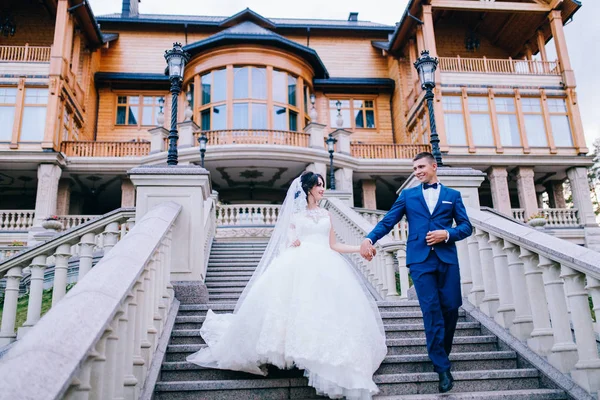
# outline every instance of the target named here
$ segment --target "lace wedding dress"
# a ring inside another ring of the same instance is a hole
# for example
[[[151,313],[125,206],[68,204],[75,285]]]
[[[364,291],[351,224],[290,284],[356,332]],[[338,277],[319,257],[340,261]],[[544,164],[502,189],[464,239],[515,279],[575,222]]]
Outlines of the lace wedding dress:
[[[368,399],[379,391],[371,378],[386,355],[387,350],[382,322],[375,303],[359,280],[351,265],[329,246],[330,218],[327,211],[319,209],[315,211],[304,210],[291,216],[289,227],[302,244],[297,247],[288,247],[271,260],[267,269],[256,280],[234,314],[216,314],[209,310],[200,333],[209,346],[189,356],[187,361],[206,367],[243,371],[255,374],[266,375],[266,363],[282,369],[295,366],[302,370],[318,394],[333,398]]]

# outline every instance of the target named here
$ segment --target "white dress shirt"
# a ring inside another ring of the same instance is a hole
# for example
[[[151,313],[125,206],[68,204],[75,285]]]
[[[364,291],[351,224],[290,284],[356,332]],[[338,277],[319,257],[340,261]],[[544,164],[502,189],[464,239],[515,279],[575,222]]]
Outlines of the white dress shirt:
[[[430,214],[433,214],[433,212],[438,202],[441,189],[441,184],[438,182],[437,188],[432,188],[424,189],[424,186],[422,186],[422,191],[424,198],[429,210]]]

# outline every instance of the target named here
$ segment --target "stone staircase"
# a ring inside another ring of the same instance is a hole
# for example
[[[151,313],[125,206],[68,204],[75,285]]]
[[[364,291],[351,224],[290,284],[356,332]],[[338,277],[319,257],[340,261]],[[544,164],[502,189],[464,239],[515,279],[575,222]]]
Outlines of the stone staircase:
[[[379,399],[505,399],[542,400],[571,398],[562,390],[553,388],[553,384],[478,322],[461,310],[451,359],[455,386],[450,395],[437,395],[438,378],[427,356],[421,313],[417,301],[389,302],[379,301],[378,305],[384,322],[389,353],[373,378],[380,389]],[[260,399],[296,399],[319,398],[298,369],[284,371],[271,367],[268,378],[239,372],[203,368],[186,362],[187,356],[205,346],[199,332],[208,308],[218,313],[232,312],[239,295],[250,278],[266,246],[266,242],[214,242],[211,250],[206,281],[209,293],[209,304],[180,305],[154,394],[155,399],[217,399],[221,400]]]

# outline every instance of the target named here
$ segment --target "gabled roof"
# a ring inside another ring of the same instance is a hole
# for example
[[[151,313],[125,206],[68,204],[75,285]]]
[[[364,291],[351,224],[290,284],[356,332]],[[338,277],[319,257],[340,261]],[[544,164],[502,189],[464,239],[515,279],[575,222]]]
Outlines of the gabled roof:
[[[250,8],[246,8],[246,9],[220,22],[219,25],[221,27],[231,27],[236,25],[244,21],[250,21],[262,27],[270,29],[275,29],[275,23],[251,10]]]
[[[315,74],[315,78],[327,78],[329,75],[325,66],[316,51],[308,47],[301,45],[256,24],[250,21],[245,21],[200,41],[184,46],[184,50],[193,56],[201,52],[211,49],[227,45],[246,44],[254,44],[270,46],[293,53],[304,59],[313,67]]]

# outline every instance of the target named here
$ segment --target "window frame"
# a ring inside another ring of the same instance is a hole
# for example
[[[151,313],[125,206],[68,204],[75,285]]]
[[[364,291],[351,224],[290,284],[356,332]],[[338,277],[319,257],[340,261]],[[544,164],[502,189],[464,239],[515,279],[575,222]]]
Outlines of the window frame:
[[[166,96],[164,92],[150,91],[152,92],[115,92],[115,98],[114,115],[113,124],[116,129],[130,129],[136,126],[139,131],[141,129],[158,125],[157,116],[159,110],[158,99],[162,97],[165,99],[165,103],[163,112],[166,116]],[[129,97],[138,97],[138,103],[133,105],[134,107],[138,107],[137,124],[128,124],[130,108]],[[152,106],[152,124],[143,124],[144,112],[144,107]],[[122,124],[117,124],[118,112],[119,107],[125,107],[125,119],[126,123]],[[155,99],[151,104],[144,104],[144,97],[151,97]],[[119,97],[126,97],[127,101],[126,103],[119,103]]]
[[[521,96],[520,103],[521,101],[521,109],[523,117],[523,126],[525,130],[522,134],[527,138],[528,148],[549,148],[551,147],[550,143],[548,139],[548,130],[549,128],[545,117],[543,100],[541,97],[531,96]],[[541,118],[544,130],[544,138],[546,143],[543,145],[536,144],[532,144],[531,138],[527,131],[527,116],[531,116],[534,115],[539,115]],[[528,100],[531,99],[539,101],[539,112],[527,111],[525,109],[526,100]]]
[[[357,96],[353,95],[339,95],[330,95],[325,97],[327,102],[327,114],[329,126],[332,129],[343,129],[354,132],[355,131],[379,132],[378,106],[377,101],[379,96],[375,95],[361,95]],[[355,118],[355,111],[354,102],[356,101],[364,101],[362,102],[373,101],[373,107],[364,107],[359,108],[363,114],[363,120],[366,124],[366,110],[373,110],[374,114],[374,128],[362,127],[356,127]],[[350,126],[346,127],[338,128],[335,120],[332,120],[331,114],[334,110],[337,116],[337,109],[335,106],[331,107],[331,102],[339,101],[348,101],[350,107],[342,107],[341,110],[349,110],[350,116]]]
[[[566,117],[567,119],[571,144],[570,146],[555,146],[558,147],[564,147],[568,148],[575,147],[575,139],[573,133],[572,119],[569,112],[568,98],[557,96],[547,97],[547,106],[549,123],[552,130],[552,137],[555,144],[557,142],[554,130],[554,126],[552,123],[552,117],[557,116]],[[552,111],[550,105],[550,100],[563,100],[564,104],[565,111]]]

